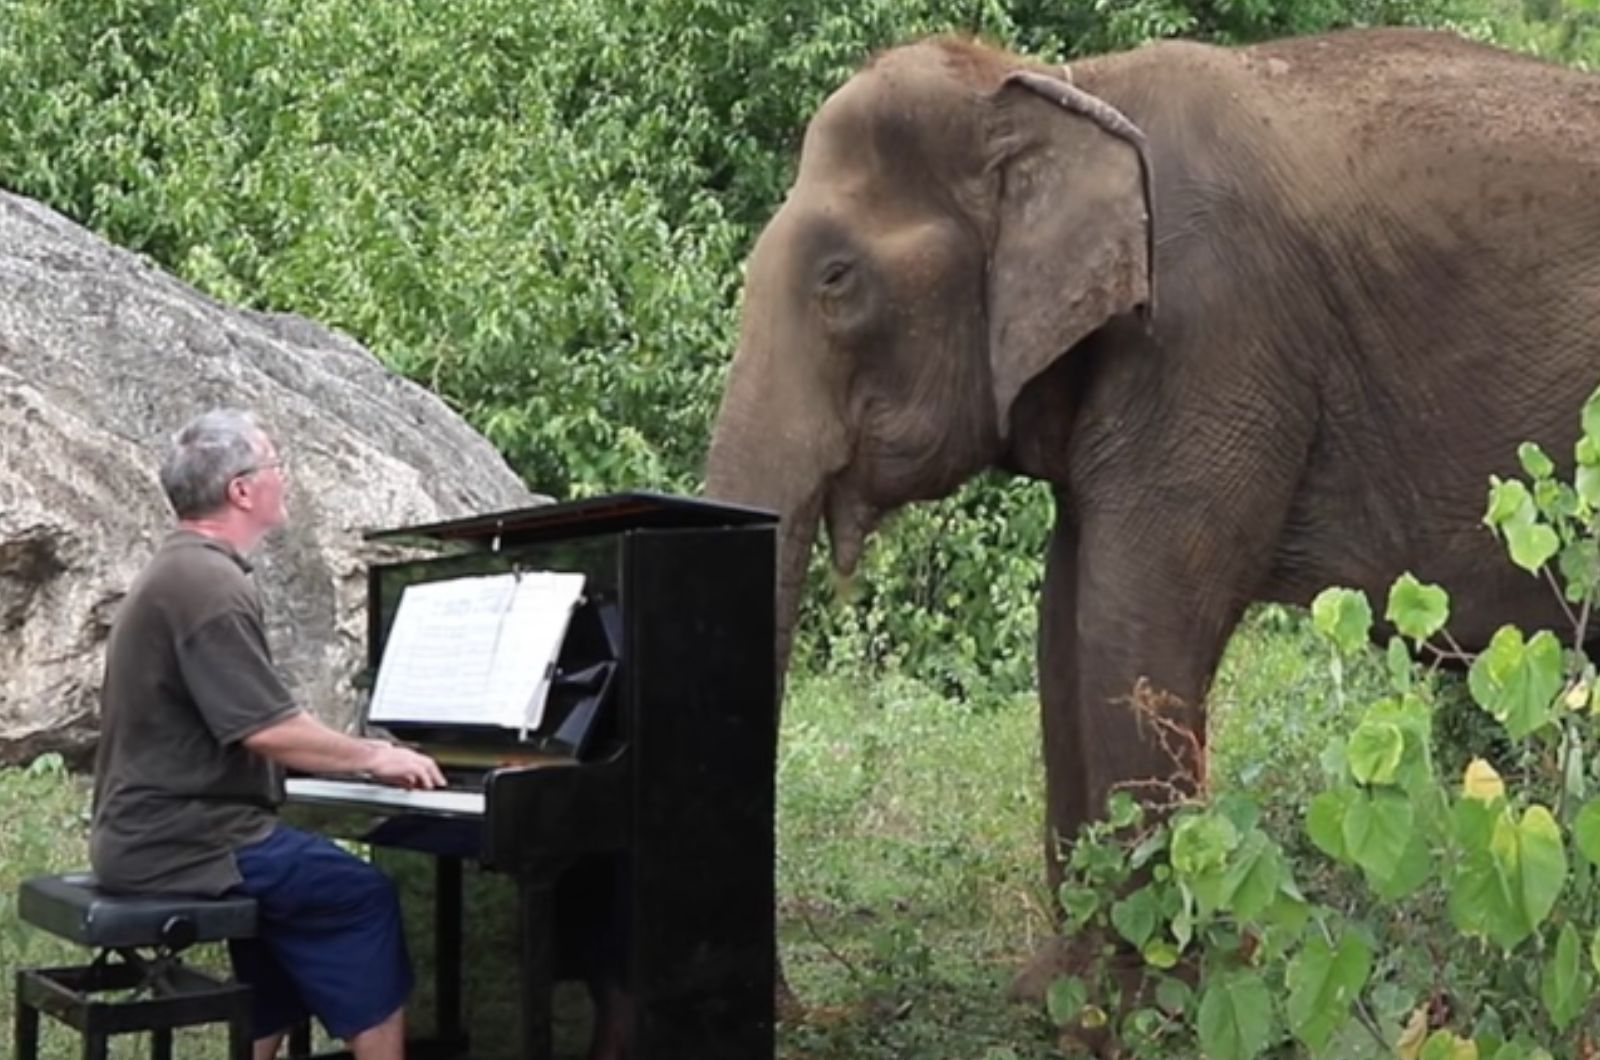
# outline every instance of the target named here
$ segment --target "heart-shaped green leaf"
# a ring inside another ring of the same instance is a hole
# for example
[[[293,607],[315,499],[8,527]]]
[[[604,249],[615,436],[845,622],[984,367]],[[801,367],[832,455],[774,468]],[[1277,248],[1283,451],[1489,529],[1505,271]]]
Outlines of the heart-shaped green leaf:
[[[1584,437],[1588,439],[1593,439],[1600,445],[1600,387],[1597,387],[1586,400],[1581,412],[1581,424]]]
[[[1580,464],[1575,473],[1574,486],[1579,497],[1592,508],[1600,508],[1600,463],[1589,462]],[[1596,451],[1596,459],[1600,461],[1600,451]]]
[[[1517,449],[1519,461],[1525,472],[1533,478],[1548,478],[1555,472],[1554,464],[1537,443],[1524,441]]]
[[[1520,630],[1507,624],[1496,631],[1488,647],[1473,663],[1469,671],[1469,689],[1475,701],[1504,725],[1511,736],[1520,739],[1548,723],[1559,709],[1556,699],[1563,682],[1560,642],[1547,630],[1542,630],[1525,644]]]
[[[1560,540],[1555,531],[1543,523],[1509,524],[1504,527],[1510,556],[1514,563],[1531,573],[1536,574],[1559,550]]]
[[[1240,839],[1237,829],[1226,816],[1213,813],[1202,813],[1183,818],[1174,827],[1170,857],[1172,868],[1181,875],[1193,877],[1221,869]]]
[[[1501,529],[1513,525],[1527,525],[1537,518],[1537,510],[1525,485],[1519,480],[1502,481],[1496,476],[1491,476],[1488,504],[1483,522],[1492,528]]]
[[[1351,1005],[1366,982],[1371,970],[1372,954],[1366,943],[1354,932],[1346,932],[1335,949],[1322,936],[1314,934],[1291,963],[1287,972],[1288,997],[1287,1014],[1291,1031],[1316,1054],[1325,1048],[1332,1035],[1348,1020]]]
[[[1558,1030],[1564,1031],[1587,1007],[1591,977],[1581,968],[1580,957],[1581,942],[1574,926],[1569,921],[1560,931],[1554,953],[1547,961],[1541,976],[1540,997]]]
[[[1135,891],[1113,905],[1111,911],[1111,922],[1120,935],[1136,948],[1142,947],[1154,931],[1160,917],[1158,902],[1151,888],[1147,886]]]
[[[1574,844],[1580,853],[1592,864],[1600,865],[1600,797],[1586,803],[1579,811],[1573,821],[1572,829]]]
[[[1074,977],[1059,977],[1051,983],[1046,996],[1046,1008],[1052,1022],[1061,1027],[1069,1026],[1077,1019],[1087,1000],[1087,989],[1082,979]]]
[[[1436,585],[1421,583],[1408,572],[1395,581],[1390,591],[1385,617],[1402,634],[1417,642],[1425,641],[1443,628],[1449,617],[1449,597],[1445,590]]]
[[[1592,538],[1583,537],[1575,540],[1563,547],[1558,557],[1557,568],[1560,574],[1565,598],[1572,603],[1581,602],[1587,594],[1593,590],[1600,575],[1600,564],[1597,560],[1596,546]]]
[[[1333,642],[1341,652],[1350,653],[1356,651],[1367,641],[1372,623],[1372,611],[1365,595],[1353,589],[1333,587],[1323,590],[1312,602],[1313,626],[1320,634]]]
[[[1267,987],[1259,976],[1246,973],[1216,977],[1206,988],[1200,1004],[1198,1026],[1201,1048],[1211,1057],[1233,1060],[1250,1060],[1265,1048],[1271,1029],[1271,998]]]
[[[1252,921],[1259,917],[1268,907],[1276,896],[1282,873],[1281,860],[1277,846],[1261,831],[1255,830],[1247,836],[1233,856],[1223,876],[1224,902],[1239,921]]]
[[[1343,823],[1343,840],[1350,856],[1373,880],[1384,881],[1393,875],[1410,842],[1414,819],[1413,806],[1407,797],[1395,791],[1381,790],[1368,793],[1360,793],[1348,804]]]
[[[1534,932],[1548,915],[1569,871],[1558,825],[1546,808],[1536,805],[1529,808],[1519,823],[1503,808],[1497,815],[1487,848],[1466,850],[1452,877],[1447,907],[1453,923],[1464,933],[1487,937],[1508,951]]]
[[[1404,748],[1404,740],[1400,728],[1390,723],[1367,720],[1360,723],[1351,735],[1347,750],[1349,767],[1354,778],[1362,784],[1387,784],[1393,782]]]
[[[1508,820],[1501,823],[1491,844],[1491,852],[1509,868],[1514,865],[1519,882],[1518,893],[1521,911],[1531,929],[1538,927],[1548,915],[1567,877],[1568,867],[1559,826],[1551,812],[1541,804],[1527,808],[1521,821],[1513,827]]]
[[[1338,788],[1322,792],[1315,797],[1308,808],[1306,826],[1308,835],[1316,846],[1329,856],[1339,861],[1350,861],[1344,839],[1343,822],[1351,801],[1358,796],[1358,792],[1350,788]]]
[[[1161,938],[1153,938],[1143,946],[1141,953],[1145,962],[1153,967],[1165,970],[1173,967],[1177,964],[1179,957],[1179,950],[1171,941]]]
[[[1417,1060],[1480,1060],[1476,1044],[1472,1039],[1462,1038],[1445,1028],[1431,1033],[1417,1056]]]
[[[1548,478],[1554,474],[1555,465],[1536,442],[1522,442],[1517,451],[1519,462],[1526,473],[1533,478]]]
[[[1432,877],[1434,869],[1430,847],[1420,830],[1413,830],[1409,841],[1398,863],[1387,878],[1381,879],[1369,877],[1369,883],[1377,895],[1385,900],[1395,901],[1408,896],[1414,892]]]

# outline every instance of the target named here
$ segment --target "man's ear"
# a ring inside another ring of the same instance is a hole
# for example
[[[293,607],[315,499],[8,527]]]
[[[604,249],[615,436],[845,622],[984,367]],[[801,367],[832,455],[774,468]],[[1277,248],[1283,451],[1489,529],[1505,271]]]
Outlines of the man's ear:
[[[1021,389],[1067,350],[1115,316],[1152,303],[1152,216],[1149,174],[1142,133],[1110,105],[1063,82],[1030,70],[1013,73],[994,94],[998,188],[997,226],[989,264],[989,344],[996,422],[1003,436],[1009,436],[1011,407]]]

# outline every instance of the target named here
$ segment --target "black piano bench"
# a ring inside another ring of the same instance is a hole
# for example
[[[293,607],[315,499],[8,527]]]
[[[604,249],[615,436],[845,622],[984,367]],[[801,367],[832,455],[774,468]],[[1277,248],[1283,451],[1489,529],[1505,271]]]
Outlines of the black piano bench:
[[[217,979],[184,965],[180,954],[195,943],[254,936],[256,925],[255,901],[247,898],[210,899],[179,896],[128,896],[102,893],[86,872],[27,879],[19,888],[18,911],[21,920],[98,952],[89,964],[70,967],[18,969],[15,984],[15,1060],[38,1060],[39,1013],[46,1012],[82,1034],[84,1060],[105,1060],[111,1035],[150,1031],[152,1060],[171,1060],[173,1029],[217,1022],[229,1023],[230,1060],[248,1060],[251,1054],[250,991],[247,985]],[[131,991],[121,1000],[98,1000],[94,995],[110,991]]]

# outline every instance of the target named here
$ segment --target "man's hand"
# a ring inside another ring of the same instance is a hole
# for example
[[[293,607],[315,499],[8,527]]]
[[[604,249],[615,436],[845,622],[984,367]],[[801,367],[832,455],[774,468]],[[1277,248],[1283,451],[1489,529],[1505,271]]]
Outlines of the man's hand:
[[[249,751],[293,769],[313,774],[338,774],[365,773],[382,782],[408,788],[433,789],[447,786],[438,765],[431,758],[384,740],[355,737],[334,730],[304,711],[297,711],[284,719],[243,738],[243,745]]]
[[[432,789],[446,787],[446,781],[436,762],[432,758],[404,747],[377,740],[368,740],[374,751],[366,770],[376,780],[401,787],[417,789]]]

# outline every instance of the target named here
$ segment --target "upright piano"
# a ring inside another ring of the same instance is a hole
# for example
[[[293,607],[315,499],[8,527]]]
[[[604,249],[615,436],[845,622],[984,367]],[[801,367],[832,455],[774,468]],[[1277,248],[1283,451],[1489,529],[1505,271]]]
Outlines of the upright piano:
[[[485,1042],[509,1020],[514,1044],[497,1053],[535,1060],[552,1056],[552,989],[563,970],[558,935],[612,963],[631,997],[631,1060],[747,1060],[773,1056],[775,683],[774,662],[775,517],[771,513],[658,494],[626,493],[373,533],[368,538],[422,547],[422,557],[375,564],[369,568],[368,675],[376,674],[404,587],[424,581],[520,570],[584,573],[583,595],[566,632],[544,714],[537,728],[522,732],[443,724],[396,726],[394,734],[438,758],[451,784],[439,792],[404,791],[352,778],[290,777],[283,816],[297,826],[364,843],[426,862],[431,924],[419,986],[431,988],[432,1028],[409,1055],[486,1057]],[[471,973],[480,960],[506,968],[488,978],[513,992],[500,1017],[472,1016]],[[493,903],[472,898],[474,881],[491,875],[514,908],[496,926],[474,930],[474,920]]]

